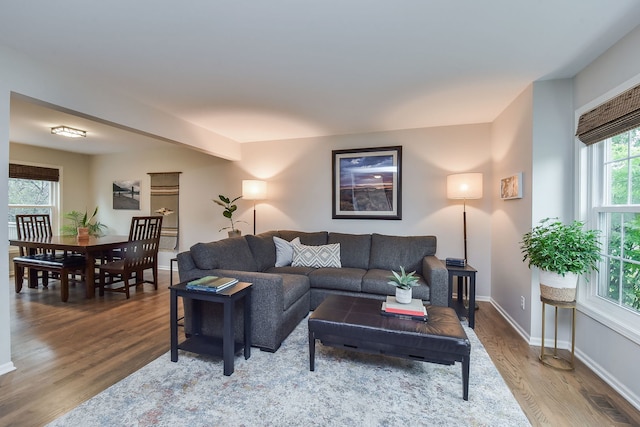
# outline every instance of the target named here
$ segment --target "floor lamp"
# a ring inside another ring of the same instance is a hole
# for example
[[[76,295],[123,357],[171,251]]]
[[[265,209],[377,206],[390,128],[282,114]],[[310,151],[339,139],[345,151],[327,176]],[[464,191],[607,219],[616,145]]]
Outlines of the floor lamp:
[[[464,250],[464,257],[466,263],[468,259],[467,239],[466,200],[477,199],[481,199],[483,195],[483,177],[482,173],[463,173],[459,174],[447,175],[447,197],[450,199],[463,199],[463,228]],[[467,289],[467,279],[465,276],[465,290]]]
[[[258,180],[242,180],[242,195],[243,199],[248,200],[253,200],[253,234],[256,235],[256,200],[262,200],[266,199],[266,182]]]

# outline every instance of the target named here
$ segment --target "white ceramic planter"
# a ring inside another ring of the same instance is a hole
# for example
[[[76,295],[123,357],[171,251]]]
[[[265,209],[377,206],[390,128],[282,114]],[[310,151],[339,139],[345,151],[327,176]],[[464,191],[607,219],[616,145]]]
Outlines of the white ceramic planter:
[[[553,301],[570,302],[575,301],[576,297],[576,289],[579,276],[574,273],[567,273],[563,276],[556,273],[540,270],[539,272],[540,292],[542,297]]]
[[[398,303],[407,304],[411,303],[412,297],[412,290],[411,288],[407,289],[396,288],[396,300]]]

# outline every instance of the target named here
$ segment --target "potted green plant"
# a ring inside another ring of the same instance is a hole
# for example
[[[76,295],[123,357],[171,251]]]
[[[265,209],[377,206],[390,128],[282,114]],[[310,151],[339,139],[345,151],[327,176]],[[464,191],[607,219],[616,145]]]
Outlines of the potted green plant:
[[[70,224],[64,225],[61,230],[63,235],[76,235],[80,238],[87,238],[90,236],[101,236],[104,234],[102,230],[108,227],[95,219],[98,211],[98,207],[97,206],[90,217],[87,211],[83,213],[75,210],[65,214],[64,218],[72,222]]]
[[[579,276],[598,270],[598,265],[601,259],[601,246],[599,230],[584,229],[584,223],[577,220],[568,225],[562,223],[556,218],[546,218],[529,232],[525,233],[521,242],[521,249],[524,256],[523,262],[527,261],[529,267],[534,266],[540,270],[540,288],[541,296],[549,300],[569,302],[575,300],[577,283]]]
[[[223,208],[223,216],[229,220],[231,224],[230,226],[221,228],[219,231],[227,230],[231,229],[228,233],[228,237],[239,237],[241,234],[241,230],[236,229],[236,223],[245,222],[247,221],[237,220],[234,221],[233,216],[234,212],[237,210],[237,206],[233,203],[243,197],[239,196],[231,200],[231,199],[223,195],[219,195],[219,200],[211,199],[217,204]]]
[[[412,287],[419,285],[419,277],[415,275],[415,271],[408,273],[406,273],[402,265],[400,268],[400,273],[392,270],[392,276],[389,276],[390,281],[387,283],[396,287],[396,299],[398,303],[407,304],[411,303],[412,297]]]

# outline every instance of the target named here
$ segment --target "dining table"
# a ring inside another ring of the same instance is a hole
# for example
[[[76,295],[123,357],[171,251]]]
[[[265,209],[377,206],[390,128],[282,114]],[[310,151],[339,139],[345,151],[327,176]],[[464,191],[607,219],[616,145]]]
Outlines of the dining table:
[[[85,277],[86,285],[86,298],[94,298],[95,294],[96,281],[95,274],[96,260],[108,255],[112,250],[125,248],[129,240],[128,236],[118,235],[105,235],[103,236],[90,236],[87,238],[79,238],[76,236],[54,236],[38,238],[14,239],[9,240],[9,245],[25,248],[27,254],[32,254],[41,249],[52,251],[65,251],[83,254],[86,259]]]

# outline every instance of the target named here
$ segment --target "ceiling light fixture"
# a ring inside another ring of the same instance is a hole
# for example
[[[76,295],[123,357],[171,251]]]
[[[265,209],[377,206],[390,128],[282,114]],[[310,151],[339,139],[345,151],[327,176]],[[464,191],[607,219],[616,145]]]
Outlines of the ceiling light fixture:
[[[74,138],[82,137],[86,137],[87,132],[83,130],[76,129],[66,126],[51,127],[51,133],[54,134]]]

